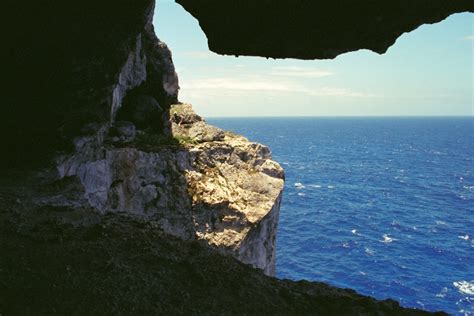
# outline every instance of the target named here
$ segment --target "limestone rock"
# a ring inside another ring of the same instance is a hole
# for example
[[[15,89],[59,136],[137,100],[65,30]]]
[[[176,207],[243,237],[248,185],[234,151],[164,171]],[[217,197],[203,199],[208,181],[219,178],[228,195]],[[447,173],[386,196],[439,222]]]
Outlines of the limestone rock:
[[[190,138],[195,140],[198,142],[206,142],[224,140],[224,131],[219,128],[212,126],[208,125],[204,122],[198,122],[192,125],[188,130],[187,134]]]
[[[284,175],[283,169],[275,162],[271,160],[271,154],[268,147],[250,142],[244,137],[230,133],[226,133],[220,129],[209,125],[195,113],[190,104],[179,104],[171,106],[171,114],[173,135],[181,138],[187,137],[189,142],[186,146],[191,155],[192,168],[185,173],[192,202],[192,214],[197,237],[223,252],[233,255],[243,262],[262,268],[267,275],[275,275],[275,241]]]
[[[122,105],[122,103],[129,90],[137,87],[145,81],[147,77],[146,64],[147,64],[145,55],[143,52],[142,35],[140,34],[136,37],[136,41],[133,48],[129,53],[126,61],[119,72],[117,83],[113,86],[112,95],[111,107],[112,119],[114,119],[118,111]],[[132,103],[133,107],[137,103]]]
[[[118,121],[110,128],[109,133],[111,136],[115,136],[120,137],[129,138],[133,139],[135,137],[136,133],[136,128],[134,124],[130,122],[126,121]]]
[[[144,36],[144,49],[147,55],[147,66],[149,71],[147,81],[146,91],[151,94],[157,94],[157,99],[161,105],[167,104],[164,108],[168,109],[171,104],[178,102],[179,82],[178,76],[175,70],[172,57],[172,52],[165,43],[158,39],[155,33],[151,15],[149,22],[145,25]]]
[[[222,129],[209,125],[198,115],[197,115],[189,104],[177,104],[170,107],[170,112],[172,123],[172,133],[177,137],[186,138],[193,142],[207,142],[223,140],[226,135]]]
[[[269,148],[249,141],[245,138],[209,125],[187,105],[180,104],[171,108],[173,136],[182,143],[178,147],[173,143],[163,143],[152,150],[144,150],[133,141],[127,142],[118,147],[113,144],[100,144],[94,136],[76,138],[76,154],[63,156],[58,162],[59,178],[76,177],[82,186],[83,198],[79,201],[62,201],[61,205],[77,205],[82,203],[82,207],[91,207],[100,213],[126,213],[148,218],[166,232],[184,239],[197,239],[225,254],[231,255],[246,263],[261,269],[268,275],[275,275],[275,241],[281,195],[284,184],[284,173],[282,168],[272,160]],[[117,122],[112,130],[117,134],[132,136],[134,125],[129,122]]]
[[[179,103],[181,104],[176,104],[171,106],[170,111],[170,117],[172,122],[179,125],[186,124],[192,124],[203,121],[202,117],[196,114],[191,105],[189,104],[183,103]]]
[[[190,187],[189,191],[192,197],[193,213],[197,237],[204,240],[224,253],[232,254],[244,263],[248,263],[262,269],[269,275],[275,275],[275,242],[281,196],[284,183],[283,169],[275,162],[268,164],[271,158],[268,148],[259,144],[252,143],[242,137],[233,136],[219,142],[207,142],[193,146],[193,169],[186,174]],[[263,165],[273,166],[272,172],[264,173],[260,171]]]

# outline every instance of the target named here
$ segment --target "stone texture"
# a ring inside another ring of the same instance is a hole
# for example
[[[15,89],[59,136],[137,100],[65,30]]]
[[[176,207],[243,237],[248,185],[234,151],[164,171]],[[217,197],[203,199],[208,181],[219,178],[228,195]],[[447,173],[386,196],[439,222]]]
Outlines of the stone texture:
[[[250,142],[244,138],[208,125],[187,105],[179,104],[171,108],[173,120],[173,135],[182,144],[164,143],[154,150],[144,151],[132,141],[118,147],[105,141],[101,145],[95,137],[84,137],[76,139],[76,153],[58,158],[58,178],[77,177],[84,193],[83,208],[91,208],[101,213],[125,213],[137,215],[154,221],[167,233],[186,239],[200,240],[223,253],[235,256],[240,260],[263,270],[268,275],[275,274],[275,240],[284,174],[282,168],[271,159],[270,150],[265,146]],[[60,205],[74,207],[81,202],[64,200]],[[189,122],[181,125],[175,122]],[[196,130],[205,132],[195,134]]]
[[[118,110],[119,110],[128,91],[137,87],[145,81],[147,77],[146,66],[146,57],[142,48],[142,36],[140,33],[136,39],[134,46],[129,53],[126,61],[119,73],[117,83],[113,86],[112,90],[111,113],[111,120],[114,120]]]
[[[182,103],[178,104],[174,104],[170,109],[170,117],[171,121],[179,126],[179,125],[188,124],[193,124],[204,120],[197,114],[195,112],[190,104]]]
[[[470,0],[410,0],[384,1],[364,0],[360,1],[346,0],[333,1],[317,0],[294,1],[290,0],[266,1],[238,0],[208,0],[204,1],[186,0],[175,0],[180,4],[198,20],[201,27],[207,36],[209,48],[216,53],[231,55],[246,55],[279,58],[322,59],[333,58],[343,53],[363,49],[369,49],[378,53],[384,53],[403,33],[412,31],[422,24],[439,22],[454,13],[467,11],[474,12],[474,2]]]
[[[194,124],[186,130],[186,126],[182,131],[183,135],[185,135],[198,142],[205,142],[223,140],[224,138],[224,132],[220,129],[216,127],[208,125],[204,122],[198,122]]]
[[[265,146],[250,142],[243,137],[219,130],[220,137],[212,137],[206,141],[202,139],[195,145],[188,145],[192,158],[192,168],[186,174],[190,194],[192,199],[193,215],[197,238],[205,241],[222,252],[231,254],[243,262],[262,269],[269,275],[275,275],[275,242],[281,197],[284,184],[284,176],[283,169],[275,162],[271,160],[270,150]],[[194,121],[194,124],[188,124],[184,127],[173,122],[173,134],[180,136],[190,136],[193,127],[187,125],[206,125],[203,121],[187,119],[193,117],[191,108],[186,105],[186,111],[179,111],[173,106],[171,110],[177,122]],[[179,119],[179,113],[183,114],[183,119]],[[184,135],[177,134],[184,130]]]
[[[109,130],[109,135],[114,136],[120,137],[124,137],[126,139],[134,139],[136,135],[136,127],[132,122],[124,121],[118,121],[114,123],[114,124]]]
[[[170,110],[170,114],[172,123],[172,130],[174,135],[181,137],[189,138],[191,141],[198,142],[206,142],[223,140],[225,136],[224,131],[216,127],[209,125],[198,115],[194,112],[190,104],[182,104],[173,105]]]

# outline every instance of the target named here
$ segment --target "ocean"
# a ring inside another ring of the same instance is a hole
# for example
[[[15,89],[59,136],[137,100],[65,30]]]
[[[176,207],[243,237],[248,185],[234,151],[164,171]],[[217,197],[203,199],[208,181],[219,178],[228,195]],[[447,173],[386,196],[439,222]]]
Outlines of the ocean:
[[[282,279],[322,281],[340,287],[354,289],[360,293],[382,299],[391,298],[400,302],[402,306],[420,308],[432,311],[442,310],[455,315],[474,315],[474,118],[211,118],[209,123],[245,136],[270,147],[274,157],[286,170],[286,181],[277,239],[277,277]]]

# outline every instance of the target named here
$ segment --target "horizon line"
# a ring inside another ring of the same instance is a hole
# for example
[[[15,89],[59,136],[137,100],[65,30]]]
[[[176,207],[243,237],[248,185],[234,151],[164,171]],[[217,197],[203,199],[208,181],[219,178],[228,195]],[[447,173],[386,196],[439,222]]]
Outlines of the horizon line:
[[[297,115],[286,115],[288,116],[280,115],[268,115],[248,116],[244,115],[240,116],[212,116],[200,115],[206,118],[474,118],[474,114],[470,115]]]

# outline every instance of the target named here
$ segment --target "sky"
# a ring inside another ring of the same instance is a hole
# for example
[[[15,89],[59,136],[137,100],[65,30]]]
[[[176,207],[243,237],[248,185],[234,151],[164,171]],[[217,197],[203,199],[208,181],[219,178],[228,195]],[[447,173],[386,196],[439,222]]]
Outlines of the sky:
[[[383,55],[364,50],[343,54],[332,60],[321,60],[305,61],[293,59],[268,59],[260,57],[219,56],[208,49],[206,36],[200,28],[197,20],[172,0],[158,0],[154,18],[155,30],[159,38],[170,47],[180,82],[180,101],[193,104],[196,111],[205,117],[252,116],[474,116],[473,62],[474,28],[474,13],[455,14],[440,23],[421,26],[413,32],[402,35],[392,47]]]

